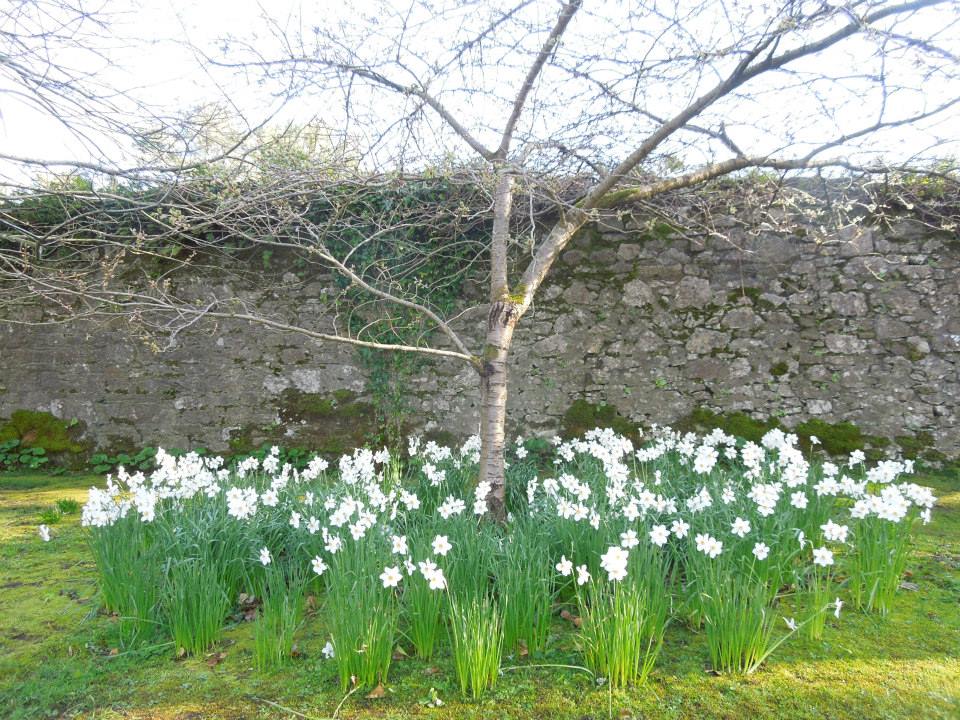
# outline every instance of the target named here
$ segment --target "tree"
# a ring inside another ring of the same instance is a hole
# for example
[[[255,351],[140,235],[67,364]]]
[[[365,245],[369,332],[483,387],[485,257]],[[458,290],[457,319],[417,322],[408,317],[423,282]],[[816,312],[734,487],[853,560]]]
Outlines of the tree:
[[[504,455],[509,361],[513,335],[559,256],[576,232],[603,210],[657,197],[756,169],[786,174],[838,168],[853,172],[887,173],[933,157],[928,147],[957,140],[948,134],[959,103],[957,4],[948,0],[862,0],[836,5],[825,2],[745,3],[717,0],[664,5],[654,2],[607,3],[465,0],[442,2],[411,0],[367,15],[357,6],[284,25],[268,18],[272,40],[231,38],[207,65],[251,75],[306,107],[318,102],[343,135],[334,143],[351,162],[325,162],[323,169],[260,165],[256,179],[244,172],[250,156],[233,145],[202,176],[181,174],[146,203],[153,227],[134,234],[162,244],[164,238],[189,235],[194,245],[220,249],[226,235],[259,247],[291,249],[344,278],[343,301],[373,311],[378,320],[320,330],[272,318],[227,298],[179,297],[162,281],[139,291],[98,284],[88,270],[51,272],[36,250],[27,261],[23,250],[65,241],[56,227],[33,239],[16,230],[7,238],[17,249],[0,257],[0,278],[53,300],[73,314],[80,299],[86,312],[166,313],[170,320],[154,324],[173,333],[204,318],[233,318],[365,348],[416,353],[468,363],[477,373],[481,399],[481,477],[492,489],[487,502],[494,517],[504,514]],[[483,260],[488,291],[483,344],[472,349],[454,324],[461,311],[435,301],[417,280],[418,268],[462,243],[471,254],[468,268]],[[73,195],[74,202],[113,201],[120,215],[145,207],[143,197],[94,191]],[[404,186],[439,194],[439,203],[396,204]],[[906,128],[916,131],[906,157],[882,152]],[[106,242],[130,248],[130,239],[99,231],[81,247]],[[462,233],[463,223],[483,226],[484,238]],[[954,182],[950,167],[937,171],[944,182]],[[189,269],[197,256],[188,253],[179,261]]]

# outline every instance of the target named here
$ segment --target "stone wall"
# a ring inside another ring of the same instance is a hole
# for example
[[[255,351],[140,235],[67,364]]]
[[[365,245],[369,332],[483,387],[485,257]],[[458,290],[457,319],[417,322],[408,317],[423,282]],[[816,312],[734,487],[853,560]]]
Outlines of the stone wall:
[[[578,234],[515,334],[509,409],[512,429],[525,434],[555,432],[575,399],[611,406],[637,424],[674,423],[701,406],[723,414],[741,410],[759,418],[778,417],[788,428],[813,417],[831,423],[849,421],[871,435],[917,437],[949,456],[960,455],[960,239],[947,234],[932,235],[912,219],[886,231],[871,229],[822,242],[797,234],[774,233],[735,240],[692,240],[671,233],[657,233],[612,216]],[[333,450],[355,438],[372,418],[368,379],[353,350],[231,323],[210,324],[183,335],[174,349],[156,354],[122,325],[85,323],[72,326],[0,326],[0,418],[19,408],[49,410],[61,418],[80,418],[91,441],[104,448],[156,444],[225,450],[269,440]],[[465,434],[476,431],[478,392],[473,370],[453,362],[431,362],[416,371],[408,383],[414,428]],[[324,303],[329,280],[284,274],[264,288],[232,288],[260,307],[324,330],[330,325]],[[478,347],[485,315],[481,308],[459,321],[458,329]]]

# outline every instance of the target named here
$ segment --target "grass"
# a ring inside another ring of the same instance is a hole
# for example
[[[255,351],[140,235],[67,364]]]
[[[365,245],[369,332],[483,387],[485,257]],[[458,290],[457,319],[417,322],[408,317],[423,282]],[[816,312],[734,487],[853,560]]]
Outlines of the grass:
[[[608,718],[791,718],[957,718],[960,711],[960,475],[956,472],[919,479],[935,487],[941,500],[931,525],[922,528],[906,570],[917,590],[900,590],[887,618],[844,611],[839,622],[829,615],[821,642],[795,635],[754,675],[715,676],[705,672],[710,663],[707,639],[676,624],[669,626],[657,664],[645,686],[611,692],[582,671],[557,667],[581,665],[570,623],[553,613],[546,651],[536,658],[504,657],[505,676],[479,701],[461,699],[448,645],[443,644],[429,662],[395,655],[384,698],[374,699],[355,692],[341,706],[337,718]],[[149,645],[133,651],[122,649],[120,620],[99,612],[94,566],[76,514],[65,514],[52,528],[53,540],[45,545],[36,535],[40,514],[62,499],[82,500],[95,477],[0,476],[0,717],[15,719],[65,717],[173,720],[188,718],[331,718],[343,698],[335,662],[323,659],[320,651],[330,635],[323,603],[307,602],[308,615],[295,640],[299,653],[277,672],[256,672],[253,622],[244,621],[242,608],[209,653],[178,660],[172,644]],[[445,704],[440,708],[428,706],[432,689]]]

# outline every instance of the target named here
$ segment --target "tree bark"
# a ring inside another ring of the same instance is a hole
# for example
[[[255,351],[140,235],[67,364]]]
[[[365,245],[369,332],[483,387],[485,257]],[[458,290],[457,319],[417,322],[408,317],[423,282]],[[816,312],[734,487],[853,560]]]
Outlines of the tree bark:
[[[490,482],[491,489],[487,499],[488,510],[492,518],[501,522],[506,519],[505,490],[505,434],[508,370],[508,356],[514,329],[519,316],[516,306],[507,299],[492,303],[488,317],[486,341],[480,374],[481,392],[481,453],[479,482]]]

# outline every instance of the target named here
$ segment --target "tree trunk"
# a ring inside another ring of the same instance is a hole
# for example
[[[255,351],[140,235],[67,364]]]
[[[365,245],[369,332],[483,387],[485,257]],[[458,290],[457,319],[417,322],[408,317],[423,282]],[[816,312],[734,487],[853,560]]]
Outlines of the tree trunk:
[[[515,326],[519,316],[515,306],[509,299],[492,303],[488,318],[487,335],[480,377],[481,389],[481,449],[479,482],[490,482],[491,489],[487,499],[488,511],[494,519],[501,522],[506,519],[505,493],[505,432],[508,372],[508,355]]]

